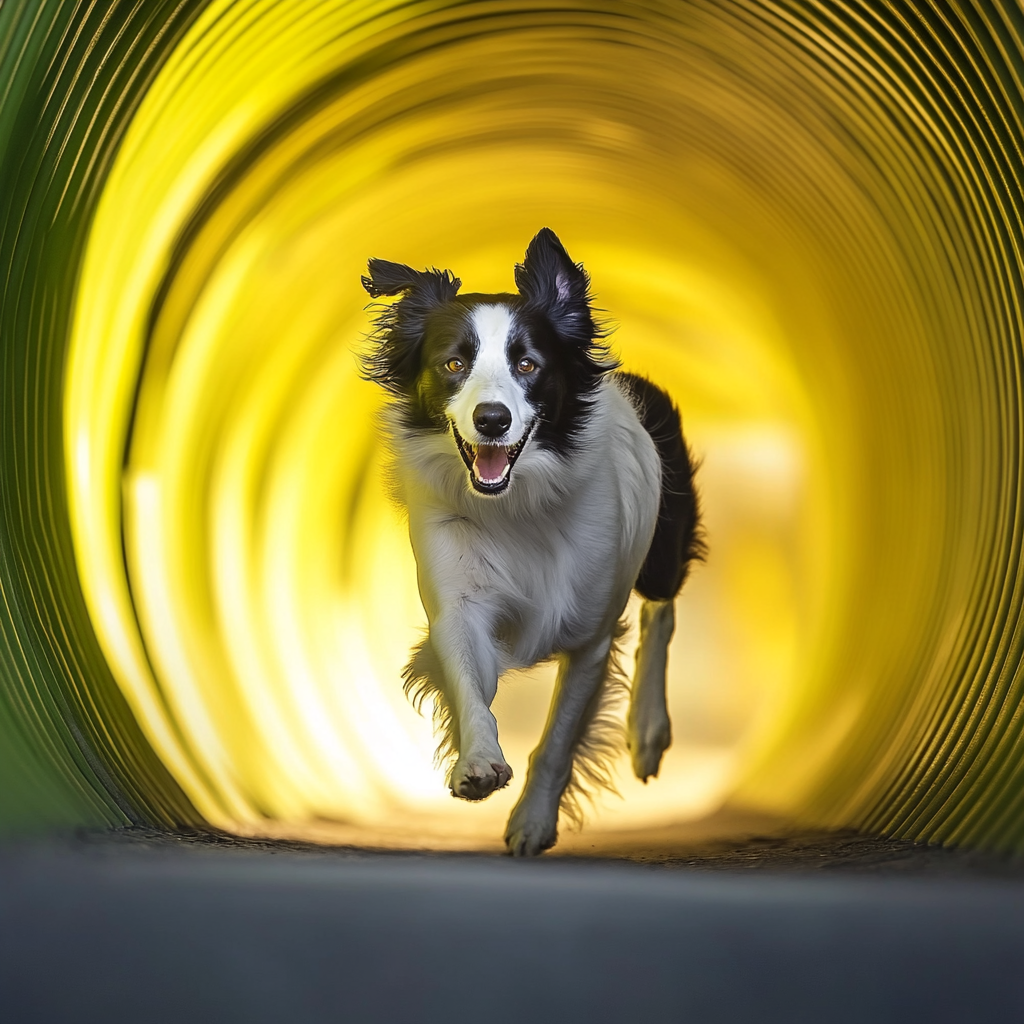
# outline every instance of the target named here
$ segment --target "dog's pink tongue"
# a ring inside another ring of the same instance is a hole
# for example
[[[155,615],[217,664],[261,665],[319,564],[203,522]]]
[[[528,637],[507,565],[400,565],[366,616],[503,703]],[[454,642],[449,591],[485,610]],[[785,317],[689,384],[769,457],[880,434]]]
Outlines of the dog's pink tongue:
[[[477,447],[474,463],[474,468],[478,478],[484,481],[496,481],[501,479],[508,462],[507,450],[504,446],[486,445],[481,445]]]

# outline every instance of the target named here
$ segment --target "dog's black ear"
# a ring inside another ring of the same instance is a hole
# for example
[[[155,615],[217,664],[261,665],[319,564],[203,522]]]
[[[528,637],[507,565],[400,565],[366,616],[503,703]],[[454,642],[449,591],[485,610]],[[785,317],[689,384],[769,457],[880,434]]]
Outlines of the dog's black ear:
[[[541,229],[529,244],[523,263],[515,267],[515,280],[518,290],[529,306],[543,312],[562,339],[584,348],[591,346],[603,334],[593,316],[590,303],[590,280],[582,265],[573,263],[561,242],[552,230],[546,227]]]
[[[372,332],[369,337],[370,347],[361,357],[364,378],[378,383],[396,397],[405,394],[414,386],[420,367],[421,352],[429,318],[433,312],[455,298],[462,283],[448,270],[417,271],[407,266],[380,259],[370,259],[368,263],[369,275],[361,278],[363,286],[373,298],[403,294],[398,302],[377,307]]]
[[[417,271],[406,265],[375,258],[368,261],[369,274],[361,277],[362,285],[372,297],[391,296],[401,293],[420,293],[422,297],[440,303],[453,300],[461,285],[461,281],[448,270]]]

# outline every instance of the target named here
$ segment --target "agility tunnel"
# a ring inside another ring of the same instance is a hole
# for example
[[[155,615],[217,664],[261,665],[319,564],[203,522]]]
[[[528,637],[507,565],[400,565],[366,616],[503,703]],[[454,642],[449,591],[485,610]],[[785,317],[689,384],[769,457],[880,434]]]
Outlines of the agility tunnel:
[[[368,0],[184,0],[95,4],[9,0],[0,7],[0,423],[1,827],[7,835],[78,826],[211,826],[247,835],[359,836],[402,846],[496,842],[516,789],[473,807],[450,800],[433,761],[430,725],[405,702],[398,674],[424,623],[404,523],[388,502],[375,416],[380,400],[355,361],[369,324],[359,277],[369,256],[453,269],[472,291],[512,289],[512,268],[537,228],[551,226],[590,273],[621,361],[673,393],[698,456],[710,554],[680,597],[669,679],[675,741],[659,778],[645,787],[619,771],[621,798],[599,797],[590,815],[590,832],[667,826],[733,806],[819,827],[842,827],[930,842],[1018,851],[1024,843],[1024,720],[1021,715],[1021,404],[1024,15],[1012,2],[825,3],[746,0],[375,2]],[[521,778],[545,714],[552,676],[544,668],[503,683],[496,708],[506,753]]]

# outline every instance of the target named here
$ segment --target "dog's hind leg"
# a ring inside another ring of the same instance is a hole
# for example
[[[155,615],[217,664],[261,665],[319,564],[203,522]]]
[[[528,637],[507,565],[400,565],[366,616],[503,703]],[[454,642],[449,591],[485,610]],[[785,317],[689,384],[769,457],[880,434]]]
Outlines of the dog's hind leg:
[[[691,562],[703,559],[705,549],[700,523],[700,508],[693,482],[694,464],[682,433],[680,415],[667,394],[646,379],[628,374],[615,375],[636,409],[638,417],[654,443],[661,463],[661,490],[657,522],[651,544],[634,586],[645,602],[641,611],[640,642],[628,716],[627,739],[635,775],[643,781],[658,774],[663,753],[671,743],[671,727],[666,704],[665,683],[668,645],[674,629],[674,600],[687,576]]]
[[[666,698],[666,675],[668,648],[675,626],[674,601],[670,599],[665,601],[647,600],[642,605],[640,620],[640,638],[627,722],[627,741],[635,776],[645,782],[649,776],[657,776],[662,756],[671,743],[671,727]]]
[[[607,674],[612,638],[608,637],[594,644],[562,656],[551,708],[541,741],[530,757],[528,775],[524,789],[511,814],[504,837],[509,852],[514,856],[535,856],[556,843],[560,801],[572,775],[574,753],[584,734]]]

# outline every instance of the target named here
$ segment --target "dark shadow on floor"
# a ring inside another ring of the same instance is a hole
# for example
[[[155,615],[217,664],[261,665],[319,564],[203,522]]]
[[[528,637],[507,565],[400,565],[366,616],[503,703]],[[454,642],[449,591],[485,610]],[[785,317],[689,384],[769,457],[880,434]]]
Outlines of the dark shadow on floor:
[[[920,843],[859,833],[852,830],[829,831],[791,828],[772,821],[728,812],[703,821],[630,832],[570,835],[541,859],[565,861],[625,861],[652,866],[709,871],[841,872],[907,876],[1024,879],[1024,857]],[[343,858],[389,857],[476,858],[490,859],[502,856],[493,852],[412,850],[242,837],[219,831],[167,831],[139,827],[113,830],[80,830],[72,836],[54,837],[54,844],[72,849],[114,852],[123,847],[159,850],[182,848]]]

